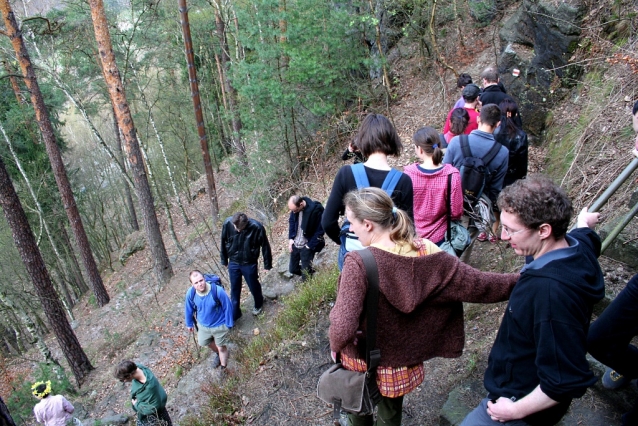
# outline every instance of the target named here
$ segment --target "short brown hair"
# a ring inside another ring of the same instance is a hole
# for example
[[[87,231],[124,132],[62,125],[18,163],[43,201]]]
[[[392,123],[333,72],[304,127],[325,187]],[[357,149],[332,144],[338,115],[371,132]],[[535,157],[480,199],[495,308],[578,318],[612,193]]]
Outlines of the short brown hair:
[[[239,231],[243,230],[247,226],[248,222],[248,218],[246,214],[242,212],[236,212],[232,217],[231,221]]]
[[[117,366],[114,371],[114,377],[119,380],[126,380],[130,379],[133,374],[137,369],[137,365],[133,362],[129,360],[125,360],[120,362]]]
[[[437,166],[441,164],[443,157],[443,152],[440,146],[441,142],[439,134],[436,130],[431,127],[425,127],[418,130],[413,136],[413,141],[415,145],[423,149],[425,153],[432,157],[433,164]]]
[[[529,176],[525,179],[518,180],[501,191],[497,203],[500,210],[516,215],[523,225],[528,228],[535,229],[546,223],[551,226],[553,238],[560,239],[566,234],[573,211],[572,203],[565,191],[548,177],[539,174]]]
[[[403,147],[400,139],[392,123],[384,116],[380,114],[369,114],[362,122],[359,129],[357,137],[357,146],[365,158],[368,158],[371,154],[379,152],[391,156],[400,156]]]
[[[480,113],[480,117],[481,123],[488,125],[493,128],[501,121],[501,117],[502,113],[498,105],[494,104],[488,104],[482,106]]]

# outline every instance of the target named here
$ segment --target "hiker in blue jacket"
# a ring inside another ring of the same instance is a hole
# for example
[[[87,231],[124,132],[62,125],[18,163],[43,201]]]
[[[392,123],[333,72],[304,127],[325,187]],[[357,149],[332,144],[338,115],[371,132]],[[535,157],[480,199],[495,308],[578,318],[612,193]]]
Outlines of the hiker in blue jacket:
[[[186,293],[185,304],[185,323],[190,332],[196,326],[197,330],[198,342],[200,346],[207,346],[214,352],[212,364],[213,368],[221,367],[222,371],[226,369],[228,358],[229,329],[234,325],[232,304],[227,294],[221,286],[207,282],[200,271],[194,269],[189,276],[192,286]],[[195,325],[194,317],[196,316],[197,326]]]

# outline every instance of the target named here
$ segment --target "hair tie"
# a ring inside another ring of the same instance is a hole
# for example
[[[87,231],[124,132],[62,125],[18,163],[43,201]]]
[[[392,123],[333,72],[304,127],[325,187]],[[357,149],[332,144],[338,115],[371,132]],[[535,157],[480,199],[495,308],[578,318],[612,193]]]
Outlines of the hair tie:
[[[37,397],[41,398],[45,397],[51,393],[51,382],[52,381],[48,380],[46,382],[40,381],[33,384],[31,388],[32,390],[32,394]],[[37,391],[37,387],[47,384],[46,385],[46,387],[41,393]]]
[[[393,205],[392,210],[393,219],[396,220],[397,216],[397,209],[395,205],[394,207]]]
[[[435,149],[439,147],[438,144],[433,144],[432,148],[433,146],[433,149]]]

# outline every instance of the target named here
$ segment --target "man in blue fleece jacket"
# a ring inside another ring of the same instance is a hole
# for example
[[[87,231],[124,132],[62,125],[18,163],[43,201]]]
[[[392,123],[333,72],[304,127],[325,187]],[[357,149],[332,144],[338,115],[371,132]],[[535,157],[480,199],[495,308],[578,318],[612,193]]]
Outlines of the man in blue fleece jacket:
[[[583,208],[578,218],[577,229],[567,233],[573,209],[569,199],[563,190],[546,177],[536,175],[519,181],[501,191],[498,200],[502,224],[501,238],[508,241],[516,254],[534,259],[522,268],[520,277],[512,293],[497,336],[490,354],[484,380],[488,395],[475,410],[466,417],[461,426],[494,425],[500,424],[520,426],[531,425],[551,426],[559,421],[568,409],[572,399],[581,397],[597,379],[590,370],[586,357],[586,341],[593,305],[604,297],[603,275],[597,260],[601,245],[599,236],[591,229],[598,221],[598,213],[589,213]]]
[[[223,370],[227,367],[228,355],[229,331],[234,325],[232,304],[224,289],[220,286],[206,282],[201,271],[193,270],[189,277],[193,287],[186,292],[185,305],[185,322],[188,329],[192,332],[194,325],[194,315],[196,313],[198,342],[200,346],[207,346],[214,352],[212,364],[213,368],[219,367]]]

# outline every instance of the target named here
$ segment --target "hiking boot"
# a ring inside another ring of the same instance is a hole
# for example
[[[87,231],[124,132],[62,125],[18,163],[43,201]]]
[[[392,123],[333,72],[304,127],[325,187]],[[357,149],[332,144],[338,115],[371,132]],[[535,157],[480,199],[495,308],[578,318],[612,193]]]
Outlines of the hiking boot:
[[[263,312],[263,308],[254,308],[252,311],[252,313],[254,316],[258,316],[259,315]]]
[[[481,232],[477,237],[477,240],[482,242],[487,241],[488,238],[486,233],[485,232]]]
[[[219,367],[221,363],[220,360],[219,354],[214,352],[213,355],[212,364],[212,368],[215,369]]]
[[[602,378],[602,384],[604,388],[613,390],[618,389],[628,384],[631,380],[630,378],[622,375],[611,368],[607,367],[605,372]]]

